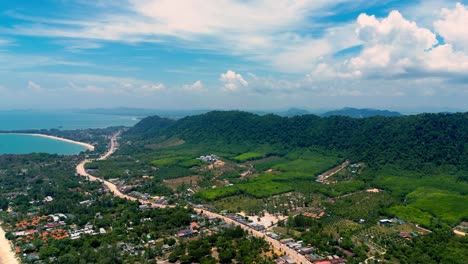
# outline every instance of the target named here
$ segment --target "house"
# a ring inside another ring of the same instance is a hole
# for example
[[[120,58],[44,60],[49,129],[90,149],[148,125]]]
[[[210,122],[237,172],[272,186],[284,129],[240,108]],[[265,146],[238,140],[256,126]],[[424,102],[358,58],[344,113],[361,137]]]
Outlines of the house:
[[[177,236],[180,238],[183,238],[192,236],[195,233],[192,230],[188,229],[184,230],[182,230],[178,232]]]
[[[52,202],[54,199],[50,196],[46,196],[44,199],[45,202]]]
[[[88,205],[92,204],[93,201],[91,200],[87,200],[79,202],[80,205]]]
[[[47,228],[54,228],[58,226],[58,223],[48,223],[44,226]]]
[[[26,257],[29,261],[33,262],[38,260],[40,259],[39,255],[35,253],[30,253],[32,254],[28,254]]]
[[[211,163],[217,162],[215,161],[219,160],[219,157],[215,156],[217,155],[212,154],[210,155],[204,156],[200,156],[199,158],[196,159],[206,162]]]
[[[306,259],[310,261],[310,262],[322,260],[324,258],[316,254],[311,253],[306,255],[305,254]]]
[[[151,208],[151,206],[147,205],[140,205],[139,208],[141,210],[150,210]]]
[[[275,263],[280,264],[286,264],[286,262],[282,257],[278,257],[280,258],[275,259]]]
[[[70,235],[70,239],[72,240],[79,239],[81,236],[81,232],[77,232],[75,233],[71,233]]]
[[[291,242],[287,244],[287,246],[293,249],[298,249],[302,247],[302,244],[301,243],[297,243]]]
[[[408,233],[404,232],[400,232],[399,235],[401,237],[406,239],[410,239],[411,237]]]
[[[348,250],[342,248],[338,246],[336,246],[337,249],[349,257],[354,257],[355,255],[356,254]]]
[[[293,264],[297,263],[288,256],[284,256],[282,257],[285,261],[285,263],[289,264]]]
[[[315,251],[315,249],[308,247],[303,247],[298,250],[302,255],[309,254]]]
[[[259,231],[265,230],[265,227],[263,225],[254,223],[251,223],[247,225],[249,226],[253,229]]]
[[[193,231],[198,230],[200,229],[200,225],[196,222],[191,222],[190,225],[190,229]]]
[[[330,261],[326,260],[322,261],[317,261],[313,263],[315,264],[332,264]]]
[[[383,219],[379,220],[379,223],[382,224],[391,224],[392,222],[392,220],[388,219]]]
[[[285,244],[289,243],[290,242],[294,242],[294,239],[290,238],[286,238],[288,239],[283,239],[279,241],[280,243]]]
[[[333,264],[343,264],[347,262],[347,260],[343,258],[335,258],[329,261]]]
[[[266,235],[274,239],[277,239],[281,236],[275,233],[271,233],[269,232],[265,234],[268,234]]]

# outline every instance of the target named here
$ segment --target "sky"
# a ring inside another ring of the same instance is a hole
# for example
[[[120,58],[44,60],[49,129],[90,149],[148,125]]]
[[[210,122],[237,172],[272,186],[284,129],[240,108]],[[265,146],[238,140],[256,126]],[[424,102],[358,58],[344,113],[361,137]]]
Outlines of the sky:
[[[292,107],[315,109],[333,109],[347,106],[394,109],[453,109],[468,111],[468,1],[426,0],[422,1],[364,0],[130,0],[6,0],[0,2],[0,109],[40,109],[132,107],[162,109],[282,109]]]

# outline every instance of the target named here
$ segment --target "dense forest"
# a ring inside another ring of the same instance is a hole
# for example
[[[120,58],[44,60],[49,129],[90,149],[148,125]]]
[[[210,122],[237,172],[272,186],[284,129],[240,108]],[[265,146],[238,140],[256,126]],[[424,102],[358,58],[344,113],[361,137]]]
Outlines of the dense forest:
[[[203,142],[210,143],[222,141],[229,144],[248,144],[248,143],[277,145],[287,149],[317,146],[333,150],[344,151],[351,160],[365,161],[371,166],[376,167],[387,164],[396,164],[407,169],[422,169],[428,166],[448,166],[465,171],[468,167],[468,113],[446,114],[423,114],[410,116],[392,117],[374,117],[359,119],[337,116],[323,118],[313,115],[308,115],[292,117],[282,117],[274,115],[261,116],[249,113],[237,111],[215,111],[206,114],[188,117],[175,121],[154,116],[144,119],[127,132],[126,136],[131,139],[153,141],[162,141],[169,138],[179,138],[189,142]]]

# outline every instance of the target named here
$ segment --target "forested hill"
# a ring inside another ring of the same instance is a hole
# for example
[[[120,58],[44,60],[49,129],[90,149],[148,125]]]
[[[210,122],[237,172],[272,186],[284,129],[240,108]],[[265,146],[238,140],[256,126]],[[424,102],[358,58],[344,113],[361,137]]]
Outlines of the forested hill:
[[[338,110],[335,110],[324,113],[320,116],[326,117],[333,116],[346,116],[356,118],[363,118],[377,116],[388,116],[386,117],[395,116],[401,116],[403,115],[398,112],[391,111],[385,110],[367,109],[347,108],[349,107]]]
[[[176,121],[155,117],[149,117],[144,119],[127,132],[127,136],[135,139],[150,140],[155,141],[170,138],[180,138],[190,143],[211,142],[221,142],[239,144],[276,144],[288,148],[319,146],[329,149],[344,151],[351,159],[367,161],[372,164],[396,163],[408,167],[413,167],[431,163],[435,165],[453,165],[467,170],[468,162],[468,113],[446,114],[424,114],[411,116],[391,117],[374,117],[359,119],[355,119],[348,117],[334,116],[325,118],[312,115],[297,116],[288,118],[274,115],[261,116],[249,113],[236,111],[215,111],[200,115],[187,117]]]

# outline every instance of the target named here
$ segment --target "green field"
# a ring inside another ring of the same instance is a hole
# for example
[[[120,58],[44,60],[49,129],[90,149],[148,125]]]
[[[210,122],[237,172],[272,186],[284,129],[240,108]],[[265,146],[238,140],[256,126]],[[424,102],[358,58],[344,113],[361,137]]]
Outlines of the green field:
[[[455,225],[463,219],[468,219],[468,195],[461,195],[457,193],[431,188],[418,188],[417,190],[407,195],[407,199],[410,203],[410,205],[421,210],[429,213],[438,217],[443,221],[451,225]]]
[[[264,157],[265,155],[265,153],[253,152],[248,152],[241,154],[233,158],[235,161],[240,162],[244,162],[246,161],[259,159]]]
[[[168,158],[158,159],[151,162],[152,165],[159,167],[179,166],[187,168],[190,168],[195,166],[199,166],[203,164],[203,162],[199,160],[193,158],[187,157],[171,157],[173,158]]]
[[[403,170],[399,171],[392,169],[390,176],[388,170],[383,170],[374,182],[377,187],[391,191],[395,197],[404,197],[407,204],[406,206],[396,206],[387,210],[388,213],[403,219],[424,225],[424,226],[429,227],[439,222],[452,226],[461,221],[468,218],[468,183],[464,182],[459,182],[455,176],[447,175],[427,175]]]
[[[434,217],[430,214],[426,212],[420,210],[410,205],[406,206],[395,206],[388,209],[387,208],[387,213],[391,215],[394,215],[401,219],[402,219],[416,223],[418,223],[427,227],[429,227],[432,225]]]
[[[282,177],[274,174],[264,174],[246,182],[235,185],[234,186],[222,187],[212,189],[204,190],[198,193],[201,198],[207,200],[214,200],[226,197],[240,194],[244,194],[249,195],[253,197],[259,198],[266,197],[287,192],[291,191],[294,189],[287,184],[276,181]]]
[[[334,155],[324,155],[324,154],[307,150],[302,150],[289,153],[286,158],[276,159],[276,158],[263,161],[268,164],[275,163],[273,169],[278,171],[271,173],[264,173],[255,178],[251,178],[241,183],[232,186],[206,190],[199,192],[199,196],[203,199],[208,200],[214,200],[234,195],[241,194],[249,195],[253,197],[260,198],[284,193],[296,190],[298,186],[304,185],[304,183],[309,184],[320,185],[314,182],[316,175],[336,165],[339,161],[338,157]],[[292,160],[288,158],[295,158],[297,157],[303,157],[298,160]],[[256,166],[262,164],[260,161]]]

